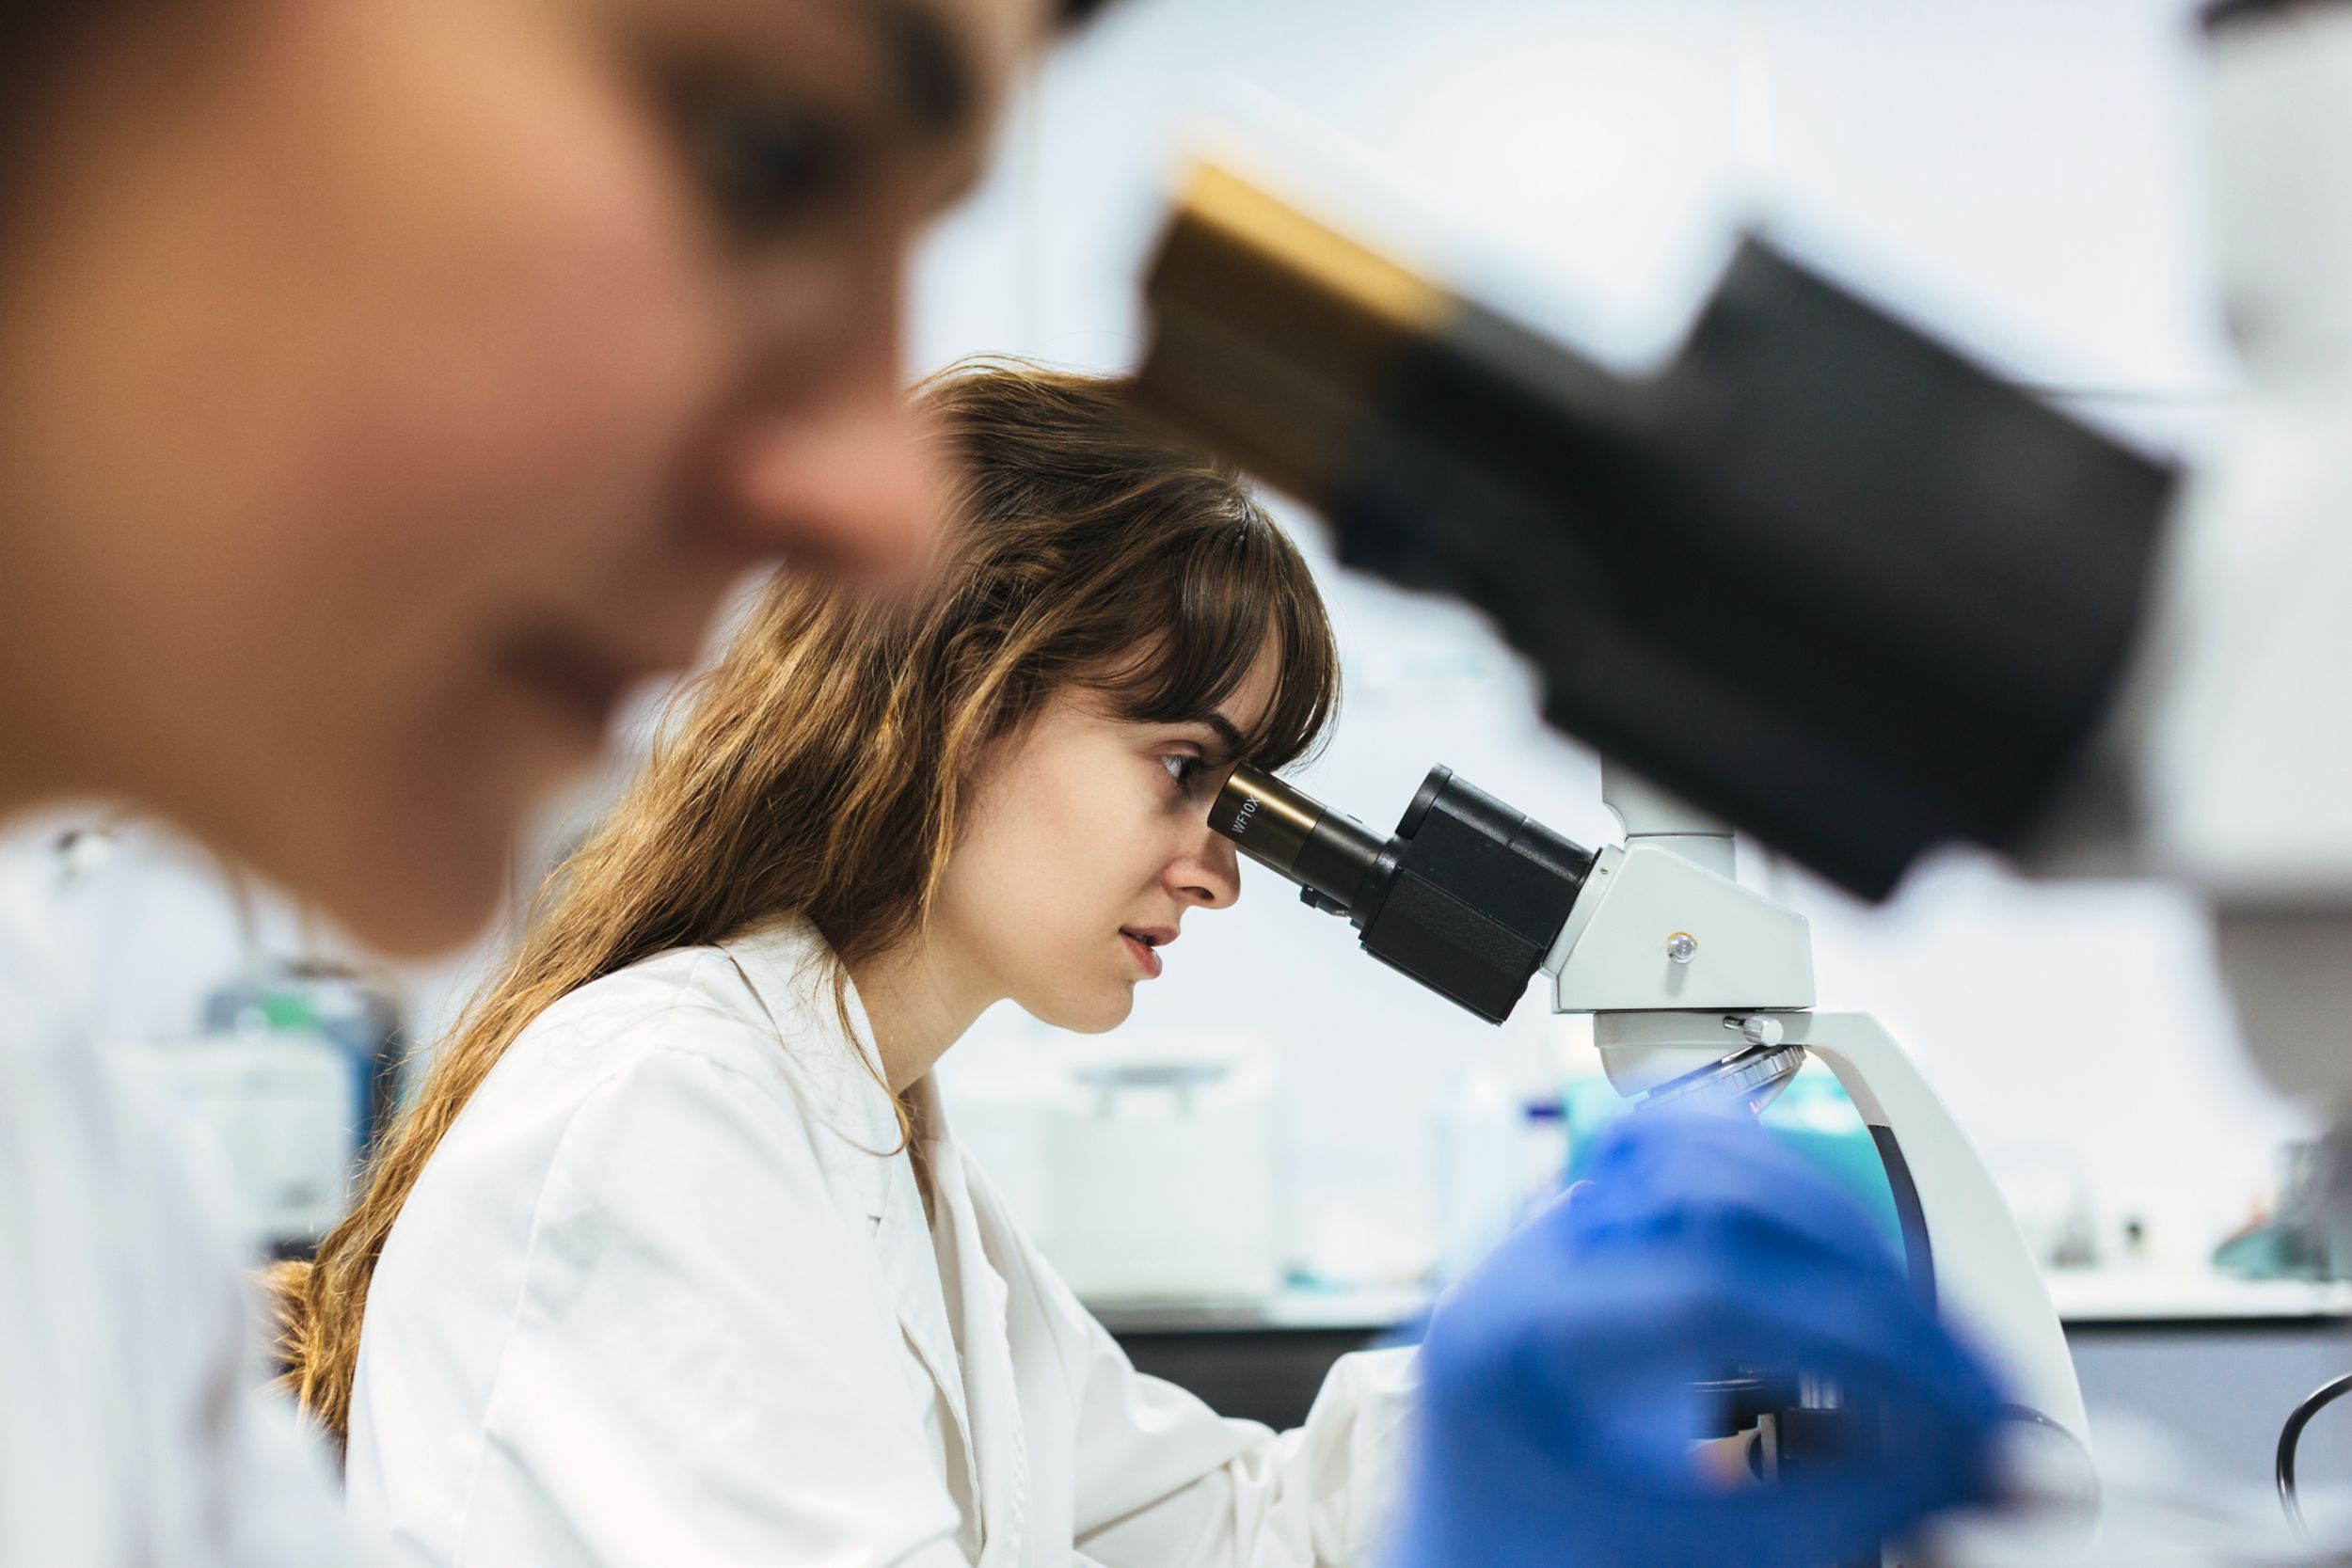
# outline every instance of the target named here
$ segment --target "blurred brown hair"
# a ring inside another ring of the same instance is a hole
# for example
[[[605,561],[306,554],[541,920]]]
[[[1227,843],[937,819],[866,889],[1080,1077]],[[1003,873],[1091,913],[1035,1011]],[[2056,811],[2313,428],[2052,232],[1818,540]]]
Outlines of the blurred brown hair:
[[[1121,414],[1126,384],[996,360],[951,369],[920,389],[961,476],[960,510],[941,568],[909,597],[877,599],[788,569],[774,578],[720,661],[684,698],[676,723],[595,835],[549,879],[541,918],[438,1053],[413,1105],[375,1163],[355,1209],[309,1264],[283,1265],[277,1274],[290,1388],[340,1438],[344,1434],[366,1295],[384,1241],[430,1156],[472,1094],[525,1025],[569,990],[666,949],[717,942],[752,927],[801,917],[814,923],[845,966],[884,952],[923,927],[985,747],[1017,731],[1059,689],[1089,689],[1125,717],[1156,723],[1199,720],[1215,711],[1268,652],[1279,662],[1275,695],[1240,753],[1266,768],[1295,760],[1316,742],[1337,705],[1338,656],[1325,611],[1305,562],[1233,473],[1138,432]]]

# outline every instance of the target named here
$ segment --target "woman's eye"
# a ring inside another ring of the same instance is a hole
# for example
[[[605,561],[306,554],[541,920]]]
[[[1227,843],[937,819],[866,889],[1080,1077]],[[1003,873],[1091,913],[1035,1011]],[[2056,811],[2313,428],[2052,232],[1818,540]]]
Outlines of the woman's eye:
[[[1203,764],[1199,757],[1179,753],[1165,754],[1160,760],[1163,766],[1179,787],[1189,791],[1202,771]]]
[[[731,230],[752,242],[769,238],[803,221],[847,187],[850,161],[849,146],[839,131],[820,116],[782,98],[730,94],[706,96],[687,111],[690,144],[695,166],[715,207]]]

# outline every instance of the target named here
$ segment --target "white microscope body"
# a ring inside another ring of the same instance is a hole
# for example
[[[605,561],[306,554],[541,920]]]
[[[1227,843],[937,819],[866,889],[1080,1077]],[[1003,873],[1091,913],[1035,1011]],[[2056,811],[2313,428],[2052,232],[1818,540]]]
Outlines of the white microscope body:
[[[1619,1092],[1655,1103],[1689,1097],[1760,1109],[1812,1055],[1831,1068],[1869,1128],[1891,1188],[1912,1289],[1989,1359],[2021,1421],[2064,1435],[2077,1462],[2090,1451],[2081,1392],[2048,1290],[1998,1189],[1942,1102],[1892,1036],[1867,1015],[1817,1012],[1809,931],[1804,917],[1735,880],[1731,832],[1612,768],[1604,771],[1604,798],[1627,830],[1624,844],[1593,850],[1574,843],[1440,767],[1432,768],[1392,833],[1377,833],[1248,764],[1232,769],[1210,813],[1210,823],[1253,860],[1299,885],[1309,906],[1351,921],[1365,953],[1492,1022],[1508,1017],[1539,972],[1552,977],[1554,1012],[1589,1014],[1607,1074]],[[1800,1408],[1836,1408],[1830,1389],[1805,1400]]]
[[[2050,1294],[2012,1214],[1982,1162],[1908,1053],[1869,1014],[1817,1012],[1808,924],[1804,917],[1734,880],[1731,832],[1613,768],[1604,774],[1604,797],[1627,831],[1624,845],[1603,848],[1543,968],[1554,980],[1554,1012],[1592,1015],[1595,1041],[1612,1085],[1628,1097],[1708,1093],[1761,1106],[1811,1054],[1833,1070],[1868,1127],[1888,1171],[1914,1288],[1994,1365],[2013,1403],[2069,1434],[2089,1453],[2089,1427],[2081,1391]]]

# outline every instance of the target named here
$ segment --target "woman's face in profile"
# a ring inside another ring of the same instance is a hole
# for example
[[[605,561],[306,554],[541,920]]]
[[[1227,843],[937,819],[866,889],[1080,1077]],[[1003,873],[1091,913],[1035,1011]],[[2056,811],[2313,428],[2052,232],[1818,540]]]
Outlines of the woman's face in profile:
[[[80,789],[145,799],[400,949],[454,941],[491,911],[526,807],[593,752],[625,687],[690,660],[719,598],[761,559],[897,564],[921,550],[933,502],[898,403],[902,276],[914,234],[974,178],[1006,83],[1043,30],[1041,0],[166,0],[78,44],[21,149],[0,256],[0,514],[10,520],[0,581],[0,720],[28,776],[0,777],[0,800]]]
[[[942,879],[933,928],[978,994],[1009,997],[1041,1022],[1082,1032],[1101,1032],[1125,1021],[1136,987],[1182,958],[1165,952],[1189,911],[1228,907],[1239,895],[1234,847],[1207,825],[1210,806],[1234,763],[1228,736],[1249,731],[1273,697],[1277,671],[1270,654],[1226,702],[1215,722],[1155,724],[1116,719],[1090,693],[1065,689],[991,761],[977,783],[972,814]]]

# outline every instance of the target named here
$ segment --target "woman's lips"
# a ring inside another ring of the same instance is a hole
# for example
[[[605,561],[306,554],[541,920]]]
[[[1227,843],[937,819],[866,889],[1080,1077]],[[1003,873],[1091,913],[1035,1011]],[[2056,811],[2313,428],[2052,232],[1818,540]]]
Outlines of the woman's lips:
[[[502,650],[501,663],[507,673],[545,705],[593,740],[601,740],[628,690],[651,673],[646,666],[585,639],[564,633],[540,633],[513,641]]]
[[[1120,935],[1130,956],[1141,971],[1145,978],[1157,978],[1163,972],[1163,961],[1152,943],[1122,928]]]

